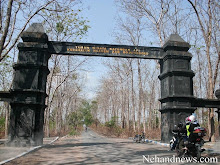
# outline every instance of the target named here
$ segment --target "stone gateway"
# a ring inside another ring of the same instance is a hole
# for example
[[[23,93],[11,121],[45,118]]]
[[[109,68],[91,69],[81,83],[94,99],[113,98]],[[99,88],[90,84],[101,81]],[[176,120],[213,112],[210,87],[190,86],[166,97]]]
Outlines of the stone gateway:
[[[160,73],[159,78],[161,82],[161,96],[160,100],[161,104],[161,138],[162,142],[167,142],[171,139],[173,126],[181,121],[184,122],[184,119],[196,110],[196,107],[209,107],[220,108],[220,100],[212,100],[195,98],[193,94],[193,81],[194,73],[191,69],[191,60],[192,56],[188,51],[190,47],[189,43],[185,42],[178,34],[172,34],[162,48],[158,47],[129,46],[127,45],[115,45],[99,44],[67,42],[48,41],[48,37],[44,30],[42,24],[34,23],[21,35],[23,42],[19,43],[18,46],[19,51],[17,63],[13,65],[14,71],[13,85],[9,92],[4,91],[0,92],[0,100],[10,102],[11,108],[9,135],[9,140],[8,144],[14,146],[33,146],[42,145],[43,139],[44,112],[46,105],[45,106],[47,75],[49,74],[48,63],[51,54],[70,55],[96,56],[109,57],[132,58],[152,59],[159,60],[160,66]]]

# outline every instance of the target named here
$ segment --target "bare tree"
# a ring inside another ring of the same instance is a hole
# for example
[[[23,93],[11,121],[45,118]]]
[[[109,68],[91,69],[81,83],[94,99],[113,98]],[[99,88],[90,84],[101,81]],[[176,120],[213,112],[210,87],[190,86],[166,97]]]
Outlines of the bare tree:
[[[164,24],[164,19],[169,10],[170,1],[168,0],[167,1],[161,0],[157,1],[143,0],[118,0],[121,10],[130,15],[133,17],[140,17],[144,19],[141,21],[147,21],[146,26],[153,32],[159,37],[160,45],[162,46],[167,34],[166,35],[163,31],[165,23]]]
[[[18,41],[21,34],[25,29],[28,24],[40,11],[44,10],[48,10],[48,6],[53,4],[54,3],[59,3],[55,0],[45,1],[41,1],[41,3],[32,3],[31,1],[27,1],[19,0],[20,1],[9,0],[7,4],[6,2],[8,1],[3,1],[1,0],[0,11],[1,12],[0,17],[0,29],[1,36],[0,41],[0,62],[5,58],[15,45]],[[17,16],[20,14],[25,14],[26,16],[21,21],[20,19],[22,18]],[[19,26],[18,23],[18,19],[19,21]]]
[[[188,0],[193,10],[194,11],[198,21],[205,45],[206,57],[208,64],[208,91],[207,95],[210,99],[214,98],[214,91],[218,73],[219,73],[218,68],[219,64],[219,60],[217,60],[215,63],[216,64],[214,70],[213,67],[214,61],[212,61],[211,46],[212,42],[213,30],[213,24],[218,24],[214,18],[213,20],[213,15],[219,14],[219,11],[218,13],[214,13],[215,9],[220,7],[216,5],[215,1],[210,0],[197,3],[197,0],[194,1]],[[208,114],[208,121],[209,135],[210,141],[215,141],[215,137],[214,135],[215,131],[214,120],[214,109],[209,109]],[[219,59],[219,54],[218,53],[218,58]],[[219,30],[218,28],[218,32],[219,34]]]
[[[66,4],[62,4],[56,3],[50,7],[50,10],[44,10],[39,14],[44,19],[43,23],[50,40],[63,41],[72,41],[79,40],[87,31],[89,27],[87,24],[88,21],[83,18],[79,19],[80,11],[77,7],[75,1],[69,1],[73,3]],[[48,98],[46,99],[46,103],[48,106],[45,111],[45,132],[46,136],[49,136],[49,125],[50,119],[51,107],[53,103],[54,96],[59,96],[59,93],[62,88],[63,84],[68,81],[76,70],[84,64],[87,58],[83,59],[78,62],[76,57],[65,57],[54,55],[52,55],[50,63],[51,71],[48,79],[47,88]],[[52,88],[53,78],[57,76],[57,72],[62,77],[62,81],[56,85],[58,86]],[[63,107],[61,106],[62,100],[60,96],[58,102],[59,107],[57,112],[60,112]],[[58,114],[60,119],[61,113]],[[45,19],[49,17],[51,19]],[[56,120],[59,122],[62,120]],[[59,124],[61,123],[56,123]]]

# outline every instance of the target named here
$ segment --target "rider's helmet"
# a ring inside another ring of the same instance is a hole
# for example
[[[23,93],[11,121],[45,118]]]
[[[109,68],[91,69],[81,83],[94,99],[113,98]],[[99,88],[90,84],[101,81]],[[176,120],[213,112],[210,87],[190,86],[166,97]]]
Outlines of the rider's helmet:
[[[191,122],[195,122],[196,120],[196,115],[192,114],[194,115],[190,115],[189,118],[189,119]]]
[[[194,112],[192,115],[188,116],[185,120],[186,124],[190,123],[195,122],[197,121],[196,114]]]
[[[191,122],[190,118],[189,117],[191,116],[188,116],[185,120],[186,125],[187,124]]]

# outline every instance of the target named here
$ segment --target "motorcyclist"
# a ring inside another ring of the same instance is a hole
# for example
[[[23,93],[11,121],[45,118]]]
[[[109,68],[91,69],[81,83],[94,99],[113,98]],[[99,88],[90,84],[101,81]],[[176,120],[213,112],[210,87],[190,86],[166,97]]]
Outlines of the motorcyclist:
[[[185,129],[186,127],[186,135],[187,135],[185,139],[184,137],[184,143],[187,147],[188,143],[191,143],[193,139],[193,132],[195,127],[200,127],[199,123],[198,123],[196,118],[196,114],[195,113],[186,118],[185,122],[186,121]]]
[[[178,126],[174,126],[174,128],[173,132],[179,133],[184,138],[180,141],[180,145],[182,146],[186,146],[185,147],[186,150],[189,145],[193,140],[193,132],[195,127],[199,127],[199,125],[196,119],[196,115],[194,114],[193,114],[189,116],[185,119],[185,124],[181,123],[178,124]],[[175,138],[170,141],[171,146],[170,146],[172,151],[173,150],[176,148],[177,143],[179,143],[179,139],[177,138]]]
[[[190,155],[194,157],[197,157],[197,159],[201,157],[201,152],[205,151],[205,149],[200,148],[203,146],[204,142],[205,141],[201,138],[204,136],[205,136],[206,131],[203,127],[202,129],[196,119],[196,115],[194,114],[192,114],[185,119],[185,124],[180,123],[178,126],[174,126],[174,128],[179,128],[177,129],[172,131],[174,136],[170,143],[171,150],[176,150],[178,156]]]

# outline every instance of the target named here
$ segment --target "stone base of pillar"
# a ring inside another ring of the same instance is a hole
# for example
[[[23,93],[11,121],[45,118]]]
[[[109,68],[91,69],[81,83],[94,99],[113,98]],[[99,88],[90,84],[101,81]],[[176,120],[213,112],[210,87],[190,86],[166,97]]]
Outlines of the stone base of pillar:
[[[7,145],[11,146],[15,146],[19,147],[19,146],[23,147],[28,146],[35,146],[42,145],[43,143],[43,131],[44,111],[44,106],[38,105],[34,105],[28,104],[30,105],[24,104],[11,104],[11,109],[10,119],[9,136],[9,140],[7,144]]]
[[[161,113],[161,141],[164,143],[169,143],[169,142],[172,138],[173,134],[172,133],[173,128],[174,130],[174,125],[178,125],[181,121],[184,125],[185,123],[185,118],[190,115],[195,111],[193,110],[183,110],[179,109],[181,110],[162,110]]]

